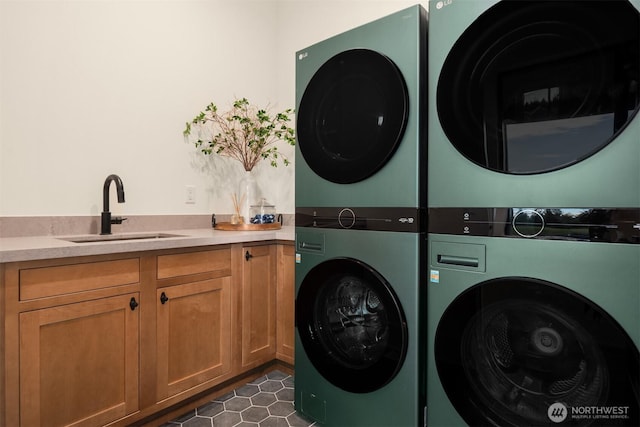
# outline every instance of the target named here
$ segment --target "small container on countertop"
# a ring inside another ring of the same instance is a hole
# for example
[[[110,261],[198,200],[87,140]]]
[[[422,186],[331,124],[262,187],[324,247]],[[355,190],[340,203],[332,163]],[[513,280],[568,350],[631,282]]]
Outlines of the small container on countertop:
[[[276,210],[274,205],[269,204],[263,197],[258,205],[252,205],[250,208],[250,224],[270,224],[276,222]]]

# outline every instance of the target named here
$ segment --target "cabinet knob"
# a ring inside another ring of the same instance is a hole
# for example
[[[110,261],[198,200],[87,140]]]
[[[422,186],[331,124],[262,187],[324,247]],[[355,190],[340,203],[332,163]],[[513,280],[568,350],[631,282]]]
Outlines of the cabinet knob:
[[[130,301],[129,305],[132,311],[134,311],[139,305],[140,304],[136,301],[135,297],[132,297]]]
[[[163,305],[164,304],[170,299],[166,296],[165,292],[162,292],[160,297],[160,301]]]
[[[254,256],[247,250],[245,254],[245,260],[248,261]]]

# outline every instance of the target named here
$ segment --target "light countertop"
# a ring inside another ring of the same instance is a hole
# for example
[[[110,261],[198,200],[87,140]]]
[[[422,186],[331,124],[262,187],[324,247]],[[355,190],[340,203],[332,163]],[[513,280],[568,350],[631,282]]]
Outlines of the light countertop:
[[[70,238],[87,236],[37,236],[0,238],[0,263],[94,255],[181,248],[238,243],[243,243],[276,240],[285,241],[293,241],[295,237],[294,226],[285,226],[278,230],[252,231],[222,231],[209,228],[203,229],[165,230],[157,234],[165,234],[178,235],[174,237],[75,243],[65,240]],[[118,233],[115,237],[142,234],[144,233]]]

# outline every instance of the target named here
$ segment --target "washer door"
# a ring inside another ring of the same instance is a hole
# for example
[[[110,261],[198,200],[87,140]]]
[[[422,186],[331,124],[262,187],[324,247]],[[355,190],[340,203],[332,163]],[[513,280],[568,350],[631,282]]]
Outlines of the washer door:
[[[594,303],[563,287],[547,282],[526,278],[505,278],[478,284],[456,298],[443,315],[436,330],[435,343],[435,361],[440,380],[451,402],[462,417],[471,425],[519,426],[566,425],[576,426],[597,425],[639,425],[640,381],[638,350],[630,338],[615,320]]]
[[[332,384],[348,392],[363,393],[375,391],[390,382],[400,369],[405,359],[408,337],[407,324],[402,308],[389,283],[374,269],[358,260],[349,258],[336,258],[324,262],[312,268],[301,283],[296,302],[296,324],[305,353],[319,373]]]
[[[308,165],[317,175],[331,182],[347,184],[361,181],[377,172],[392,156],[403,136],[408,115],[409,102],[407,88],[398,67],[387,57],[374,51],[365,49],[354,49],[337,54],[321,66],[307,85],[297,112],[297,134],[300,151]]]
[[[458,39],[447,56],[440,74],[437,91],[437,109],[443,130],[456,149],[469,160],[488,169],[504,173],[529,174],[546,172],[569,166],[594,154],[619,135],[637,113],[640,103],[640,12],[627,1],[536,1],[501,1],[481,15]]]

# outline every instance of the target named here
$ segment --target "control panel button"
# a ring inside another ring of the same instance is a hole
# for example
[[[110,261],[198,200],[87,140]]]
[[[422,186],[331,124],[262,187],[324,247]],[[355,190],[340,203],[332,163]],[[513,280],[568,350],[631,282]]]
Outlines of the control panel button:
[[[523,209],[514,216],[512,223],[513,230],[522,237],[531,238],[538,236],[543,230],[545,226],[544,217],[537,211],[530,209]]]
[[[338,222],[342,228],[352,228],[355,224],[356,220],[356,216],[353,210],[348,208],[344,208],[339,212],[338,217]]]

